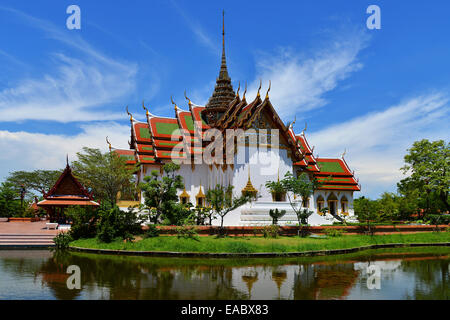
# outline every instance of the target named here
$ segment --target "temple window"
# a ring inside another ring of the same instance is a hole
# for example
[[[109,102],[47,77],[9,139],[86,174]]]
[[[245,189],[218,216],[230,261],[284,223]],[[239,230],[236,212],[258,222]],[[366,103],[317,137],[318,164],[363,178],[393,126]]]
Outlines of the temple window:
[[[196,203],[197,207],[204,207],[206,202],[206,196],[203,192],[202,190],[202,186],[200,183],[200,188],[198,194],[196,196]]]
[[[302,205],[304,208],[308,208],[309,206],[309,198],[304,199],[303,197],[302,199]]]
[[[180,203],[184,205],[188,204],[190,200],[190,196],[187,192],[185,188],[184,188],[182,193],[181,193],[179,197],[180,201]]]
[[[337,214],[337,210],[338,200],[335,194],[333,193],[331,193],[328,198],[327,200],[328,204],[329,212],[331,215],[335,215]]]

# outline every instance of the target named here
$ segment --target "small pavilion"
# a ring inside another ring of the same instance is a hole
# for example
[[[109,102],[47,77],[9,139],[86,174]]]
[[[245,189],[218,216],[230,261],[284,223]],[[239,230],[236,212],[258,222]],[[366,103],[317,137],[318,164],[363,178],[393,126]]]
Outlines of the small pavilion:
[[[96,207],[100,204],[94,201],[92,192],[88,192],[74,176],[67,160],[66,167],[53,187],[46,193],[43,191],[44,200],[37,203],[37,206],[44,209],[48,212],[50,218],[50,222],[56,222],[61,223],[63,219],[66,220],[63,213],[65,207],[72,206]]]

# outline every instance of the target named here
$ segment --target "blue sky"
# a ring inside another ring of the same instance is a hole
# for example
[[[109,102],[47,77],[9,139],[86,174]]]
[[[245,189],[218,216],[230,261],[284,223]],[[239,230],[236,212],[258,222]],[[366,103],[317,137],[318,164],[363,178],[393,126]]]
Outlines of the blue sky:
[[[171,94],[181,108],[188,109],[183,95],[184,89],[195,104],[204,104],[212,92],[219,69],[221,49],[221,11],[225,9],[227,63],[234,86],[247,82],[249,87],[248,97],[253,97],[261,78],[264,91],[272,80],[271,100],[285,122],[297,119],[295,129],[299,133],[308,122],[307,137],[320,157],[338,157],[346,149],[346,160],[359,178],[363,188],[362,194],[375,197],[384,191],[394,191],[396,182],[403,177],[399,171],[404,154],[413,141],[424,138],[449,140],[450,26],[448,1],[434,1],[432,7],[424,1],[407,2],[393,1],[229,1],[225,3],[213,1],[3,1],[0,6],[0,146],[4,151],[0,156],[0,181],[9,171],[59,168],[64,165],[66,153],[73,159],[82,146],[99,147],[106,150],[105,135],[109,136],[114,146],[126,148],[129,137],[129,121],[124,109],[127,104],[136,118],[143,117],[142,99],[154,115],[175,116],[170,100]],[[67,30],[66,25],[66,7],[76,3],[81,9],[81,30]],[[369,30],[366,26],[366,7],[376,3],[381,9],[381,30]]]

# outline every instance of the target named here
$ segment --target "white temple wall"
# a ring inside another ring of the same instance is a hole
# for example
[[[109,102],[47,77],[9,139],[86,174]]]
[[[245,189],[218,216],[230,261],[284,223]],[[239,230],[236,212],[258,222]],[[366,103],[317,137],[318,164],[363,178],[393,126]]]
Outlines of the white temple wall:
[[[258,201],[272,201],[272,196],[270,192],[265,186],[266,182],[271,181],[277,181],[278,177],[282,179],[287,171],[292,172],[292,161],[287,155],[287,150],[283,149],[269,149],[263,148],[238,146],[236,154],[234,158],[235,165],[233,175],[234,194],[239,195],[246,185],[248,181],[249,172],[250,170],[250,177],[253,187],[258,190]],[[246,162],[242,163],[243,158]]]

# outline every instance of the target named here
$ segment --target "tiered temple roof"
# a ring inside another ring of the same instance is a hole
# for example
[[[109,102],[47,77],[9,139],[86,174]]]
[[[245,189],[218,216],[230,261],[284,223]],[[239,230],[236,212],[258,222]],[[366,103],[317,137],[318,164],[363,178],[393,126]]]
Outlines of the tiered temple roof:
[[[232,87],[226,64],[224,32],[223,26],[223,45],[220,71],[214,91],[206,106],[195,105],[185,94],[189,107],[189,111],[181,109],[172,101],[175,107],[175,117],[161,117],[151,114],[145,106],[147,122],[136,121],[130,113],[131,131],[130,150],[113,149],[117,154],[127,159],[127,164],[151,164],[162,165],[167,159],[192,157],[203,152],[208,142],[203,141],[200,145],[199,138],[203,138],[206,130],[215,128],[225,133],[227,129],[239,129],[262,128],[261,124],[269,128],[277,128],[280,134],[280,138],[292,159],[295,168],[311,173],[321,181],[327,181],[322,189],[349,190],[359,191],[360,187],[343,159],[318,159],[313,155],[314,149],[309,146],[305,134],[306,126],[301,134],[295,134],[292,123],[286,126],[277,113],[271,103],[269,97],[270,85],[264,100],[260,95],[261,83],[254,101],[247,103],[246,96],[246,86],[241,100],[239,95],[240,85],[236,94]],[[174,152],[174,147],[182,142],[184,146],[184,152]]]
[[[321,171],[313,173],[318,181],[324,184],[318,189],[335,190],[341,190],[360,191],[361,189],[359,183],[359,181],[355,179],[353,171],[351,172],[344,158],[338,159],[334,159],[318,158],[317,163]]]

